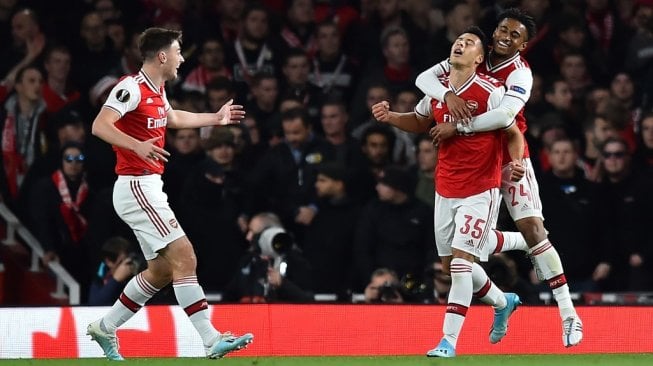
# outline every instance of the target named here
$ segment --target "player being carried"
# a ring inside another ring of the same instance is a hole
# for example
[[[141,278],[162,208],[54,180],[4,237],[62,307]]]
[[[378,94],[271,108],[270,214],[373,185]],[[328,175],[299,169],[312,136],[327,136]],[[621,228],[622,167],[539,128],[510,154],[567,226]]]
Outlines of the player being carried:
[[[428,96],[446,104],[456,122],[439,128],[433,135],[434,141],[442,143],[457,133],[474,133],[491,130],[500,127],[506,119],[514,119],[523,135],[527,127],[523,109],[530,96],[533,82],[532,72],[527,62],[520,54],[527,46],[529,40],[535,35],[536,29],[534,19],[518,9],[512,8],[499,15],[497,27],[493,33],[492,48],[485,62],[478,68],[478,72],[492,76],[505,84],[507,91],[498,108],[473,118],[472,113],[465,101],[440,82],[438,79],[450,73],[451,67],[450,62],[445,60],[420,74],[416,80],[416,85]],[[524,156],[525,179],[515,182],[508,179],[510,170],[508,149],[504,147],[501,193],[512,218],[525,240],[528,248],[524,248],[530,256],[539,279],[546,280],[557,302],[563,326],[562,340],[565,347],[575,346],[580,343],[583,337],[582,323],[574,308],[560,258],[550,241],[544,225],[538,186],[529,156],[528,146],[526,145]],[[497,252],[502,250],[499,245]],[[509,250],[515,248],[503,248]]]
[[[477,260],[487,260],[488,252],[485,247],[496,221],[500,204],[501,167],[504,137],[510,150],[510,179],[517,181],[523,177],[522,159],[524,144],[523,138],[517,126],[506,118],[505,124],[491,131],[456,136],[440,143],[435,176],[436,184],[434,223],[437,251],[442,260],[444,270],[451,272],[452,282],[443,327],[443,337],[438,345],[426,354],[430,357],[454,357],[457,340],[474,293],[478,294],[482,301],[495,307],[495,315],[490,337],[500,339],[505,335],[509,316],[521,301],[516,294],[502,292],[489,278]],[[497,107],[506,90],[499,81],[476,73],[476,69],[484,60],[484,33],[477,27],[470,27],[458,37],[452,46],[450,55],[451,71],[440,80],[449,91],[459,96],[470,109],[473,116]],[[454,120],[446,104],[426,96],[419,103],[412,113],[399,113],[390,111],[388,102],[384,101],[373,106],[374,117],[379,121],[389,123],[403,130],[420,133],[428,131],[434,119],[437,125],[430,131],[435,134],[438,126],[451,125]]]

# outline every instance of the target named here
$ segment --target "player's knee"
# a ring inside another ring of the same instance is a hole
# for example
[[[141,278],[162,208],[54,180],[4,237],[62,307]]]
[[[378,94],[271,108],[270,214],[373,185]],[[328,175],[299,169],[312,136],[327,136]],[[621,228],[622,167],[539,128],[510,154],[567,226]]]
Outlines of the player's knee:
[[[542,219],[535,217],[528,217],[516,221],[516,225],[519,230],[522,234],[527,243],[528,247],[533,247],[547,238],[547,233],[544,227]]]

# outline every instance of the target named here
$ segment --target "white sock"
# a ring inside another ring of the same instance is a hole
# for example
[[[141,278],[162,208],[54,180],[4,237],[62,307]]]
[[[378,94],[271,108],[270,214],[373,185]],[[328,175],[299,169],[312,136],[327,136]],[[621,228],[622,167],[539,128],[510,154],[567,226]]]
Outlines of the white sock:
[[[472,263],[462,258],[453,258],[450,265],[452,283],[448,298],[448,302],[444,320],[443,328],[444,338],[455,348],[467,311],[471,303],[473,289],[472,280]]]
[[[491,281],[482,267],[477,263],[472,263],[472,271],[473,291],[475,296],[485,303],[491,305],[495,308],[499,309],[503,309],[507,304],[504,292],[500,289]]]
[[[115,332],[117,328],[123,324],[128,320],[153,296],[160,290],[146,281],[141,272],[132,278],[127,284],[117,300],[109,311],[102,319],[100,326],[103,330],[111,333]]]
[[[488,235],[488,240],[487,242],[489,253],[494,254],[508,251],[519,250],[527,252],[529,249],[526,242],[521,233],[517,232],[507,232],[503,231],[493,230],[495,235]]]
[[[533,261],[536,268],[546,280],[554,296],[558,305],[560,315],[563,320],[570,316],[575,316],[576,314],[570,295],[567,283],[560,258],[556,250],[547,238],[539,243],[529,250],[529,254]]]
[[[197,276],[188,276],[177,279],[173,281],[173,288],[178,302],[187,314],[193,325],[198,332],[202,339],[205,347],[211,346],[220,334],[213,326],[209,319],[208,306],[203,290],[197,281]]]

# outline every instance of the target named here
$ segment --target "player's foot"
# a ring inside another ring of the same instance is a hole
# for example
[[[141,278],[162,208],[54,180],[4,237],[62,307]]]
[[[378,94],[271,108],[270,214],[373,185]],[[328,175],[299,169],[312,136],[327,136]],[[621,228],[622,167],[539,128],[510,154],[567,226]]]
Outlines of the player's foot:
[[[207,348],[207,354],[208,358],[212,359],[221,358],[227,354],[231,352],[246,348],[248,344],[252,342],[254,337],[251,333],[247,333],[239,337],[237,337],[228,332],[222,333],[211,347]]]
[[[494,314],[494,319],[490,333],[489,337],[490,343],[494,344],[499,342],[506,334],[508,326],[508,320],[511,314],[516,310],[518,305],[521,304],[520,298],[517,294],[513,293],[505,293],[507,304],[503,309],[495,309]]]
[[[450,358],[455,357],[455,349],[447,340],[443,338],[437,346],[433,349],[428,351],[426,354],[427,357],[437,357]]]
[[[109,360],[120,361],[125,360],[118,351],[119,349],[118,341],[115,333],[109,333],[102,330],[100,326],[101,319],[96,321],[89,324],[87,328],[87,335],[90,335],[92,340],[96,341],[100,346],[104,352],[104,354]]]
[[[565,347],[570,347],[578,345],[581,341],[583,337],[583,327],[581,319],[577,315],[566,318],[562,323],[563,331],[562,339]]]

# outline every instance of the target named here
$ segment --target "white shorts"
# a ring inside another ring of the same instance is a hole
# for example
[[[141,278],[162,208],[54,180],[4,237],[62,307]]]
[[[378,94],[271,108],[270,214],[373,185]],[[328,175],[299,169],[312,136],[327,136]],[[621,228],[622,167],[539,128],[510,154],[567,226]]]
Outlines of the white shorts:
[[[532,164],[529,158],[525,158],[523,162],[525,170],[525,176],[518,182],[511,182],[510,175],[509,164],[502,167],[502,176],[501,193],[507,209],[514,222],[527,217],[538,217],[543,219],[541,201],[539,195],[539,189]]]
[[[186,235],[169,206],[166,194],[162,191],[163,183],[159,174],[140,176],[132,176],[120,175],[114,185],[113,196],[113,204],[117,214],[134,232],[143,252],[145,259],[151,260],[157,257],[159,251],[175,240]]]
[[[462,198],[450,198],[442,197],[436,191],[435,200],[434,229],[438,256],[452,256],[452,248],[456,248],[479,258],[483,261],[487,261],[488,254],[485,248],[488,236],[496,224],[500,205],[499,189],[494,188],[473,196]]]

